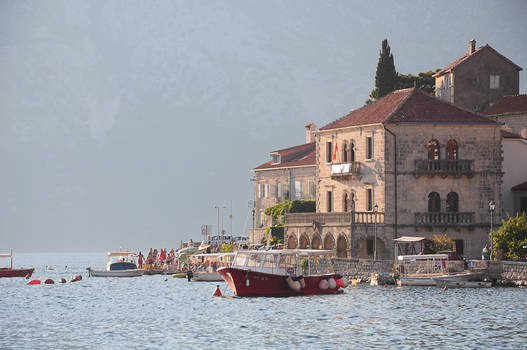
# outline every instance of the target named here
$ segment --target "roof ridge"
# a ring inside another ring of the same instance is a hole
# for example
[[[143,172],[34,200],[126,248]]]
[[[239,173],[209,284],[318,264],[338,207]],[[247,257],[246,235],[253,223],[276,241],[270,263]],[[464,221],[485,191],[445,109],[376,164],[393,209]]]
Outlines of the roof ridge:
[[[315,141],[313,142],[300,144],[298,145],[289,147],[282,149],[275,150],[270,152],[270,153],[281,152],[293,149],[299,147],[315,144],[316,143]]]

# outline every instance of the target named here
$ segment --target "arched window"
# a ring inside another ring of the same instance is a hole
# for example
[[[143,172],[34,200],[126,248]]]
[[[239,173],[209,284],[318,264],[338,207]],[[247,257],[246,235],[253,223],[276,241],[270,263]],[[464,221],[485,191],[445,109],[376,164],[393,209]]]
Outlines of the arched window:
[[[459,210],[459,197],[457,193],[455,192],[452,192],[448,193],[446,201],[446,211],[449,212],[458,212]]]
[[[428,196],[428,212],[440,212],[440,195],[436,192],[431,192]]]
[[[440,158],[440,150],[439,143],[437,140],[433,139],[429,141],[428,142],[428,147],[427,145],[428,153],[428,159],[431,160],[439,160]]]
[[[350,142],[350,162],[354,162],[355,160],[355,147],[354,142]]]
[[[344,142],[343,145],[342,150],[343,148],[343,163],[347,163],[348,161],[348,146],[347,142]]]
[[[458,146],[456,140],[452,139],[451,139],[449,140],[448,140],[446,145],[447,155],[447,159],[450,160],[457,160],[458,158]]]
[[[348,203],[349,199],[348,194],[347,192],[344,192],[343,197],[343,212],[347,212],[348,210]]]
[[[355,211],[355,201],[356,203],[355,193],[352,191],[350,191],[349,200],[350,206],[350,210],[351,212]]]

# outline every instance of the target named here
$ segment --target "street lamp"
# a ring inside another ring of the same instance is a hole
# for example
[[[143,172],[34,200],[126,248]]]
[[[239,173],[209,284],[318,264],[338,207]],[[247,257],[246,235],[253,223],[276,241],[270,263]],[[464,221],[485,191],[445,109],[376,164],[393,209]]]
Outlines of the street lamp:
[[[377,232],[376,228],[377,218],[378,205],[376,204],[375,204],[373,209],[374,215],[374,260],[376,260],[377,252],[376,246],[377,244]]]
[[[491,229],[491,245],[490,260],[493,260],[493,213],[495,209],[495,204],[492,199],[489,203],[490,214],[491,222],[490,231]]]

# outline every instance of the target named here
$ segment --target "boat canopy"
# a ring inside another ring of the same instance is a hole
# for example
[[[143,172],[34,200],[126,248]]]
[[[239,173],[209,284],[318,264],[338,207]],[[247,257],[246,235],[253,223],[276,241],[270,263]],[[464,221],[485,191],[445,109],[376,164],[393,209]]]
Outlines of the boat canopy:
[[[109,252],[108,255],[108,257],[120,256],[127,257],[134,257],[138,254],[131,252]]]
[[[229,256],[233,256],[236,254],[233,252],[231,253],[218,253],[200,254],[196,254],[190,255],[193,257],[218,257]]]
[[[423,237],[416,237],[406,236],[402,236],[400,237],[392,240],[396,241],[394,242],[405,243],[420,242],[425,240],[427,238]]]

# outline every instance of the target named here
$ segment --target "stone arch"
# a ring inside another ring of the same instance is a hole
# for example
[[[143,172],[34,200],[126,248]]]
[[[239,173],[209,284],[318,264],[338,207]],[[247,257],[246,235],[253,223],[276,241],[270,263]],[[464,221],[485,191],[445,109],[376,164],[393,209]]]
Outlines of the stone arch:
[[[375,240],[375,236],[368,236],[361,239],[360,243],[359,258],[362,259],[374,259]],[[377,255],[377,260],[381,260],[384,255],[385,245],[382,239],[377,236]]]
[[[296,249],[297,247],[297,240],[296,235],[292,234],[291,233],[288,237],[287,242],[287,248],[290,249]]]
[[[322,247],[322,243],[321,238],[319,234],[314,234],[311,241],[311,248],[314,249],[321,249]]]
[[[342,258],[346,258],[348,257],[347,250],[347,240],[345,235],[341,233],[338,237],[337,242],[337,248],[336,246],[337,253],[337,257]]]
[[[335,248],[335,240],[332,234],[331,233],[327,233],[324,239],[324,245],[323,245],[325,250],[334,250]]]
[[[299,244],[299,248],[302,249],[307,249],[310,247],[309,240],[309,239],[306,233],[302,233],[300,237]]]

